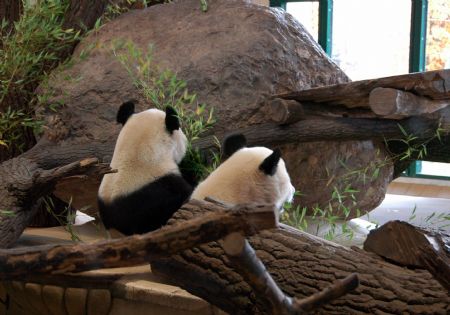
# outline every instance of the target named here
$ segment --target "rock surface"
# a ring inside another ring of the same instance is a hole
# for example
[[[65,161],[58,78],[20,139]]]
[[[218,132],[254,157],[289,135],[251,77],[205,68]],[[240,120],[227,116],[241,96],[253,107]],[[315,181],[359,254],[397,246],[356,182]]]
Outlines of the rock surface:
[[[168,68],[176,72],[179,78],[186,80],[190,91],[196,93],[200,102],[214,107],[216,122],[213,132],[236,131],[241,127],[265,121],[258,100],[268,95],[345,82],[350,80],[326,55],[305,29],[288,14],[278,10],[252,4],[245,1],[208,0],[208,12],[202,12],[198,0],[183,0],[129,12],[107,24],[84,40],[77,48],[74,55],[79,56],[84,51],[91,50],[87,55],[77,60],[72,67],[57,72],[49,82],[52,91],[49,104],[61,103],[56,112],[44,111],[47,129],[40,142],[54,141],[61,146],[71,146],[94,142],[104,144],[117,136],[120,127],[115,123],[115,115],[122,102],[132,99],[138,100],[138,111],[147,108],[151,105],[143,99],[125,70],[105,47],[117,39],[132,40],[138,47],[146,49],[151,43],[154,47],[154,60],[163,68]],[[369,210],[381,203],[392,172],[391,167],[383,167],[378,177],[373,180],[344,180],[341,176],[352,170],[363,170],[371,161],[383,161],[386,154],[382,145],[368,141],[349,141],[345,142],[317,142],[283,146],[282,150],[294,185],[303,195],[298,201],[300,205],[326,207],[330,201],[334,187],[344,188],[349,184],[361,192],[357,194],[358,205],[361,210]],[[87,186],[83,201],[75,195],[74,204],[87,203],[95,205],[95,186]],[[95,154],[104,161],[109,161],[113,148],[111,144],[104,150],[99,149]]]

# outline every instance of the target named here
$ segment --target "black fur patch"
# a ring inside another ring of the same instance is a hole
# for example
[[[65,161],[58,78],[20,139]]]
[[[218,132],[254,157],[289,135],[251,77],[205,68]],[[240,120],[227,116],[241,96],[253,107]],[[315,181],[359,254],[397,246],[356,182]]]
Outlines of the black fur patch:
[[[155,181],[128,195],[119,197],[115,199],[110,203],[106,203],[99,196],[98,203],[100,215],[104,224],[106,229],[114,228],[126,235],[140,234],[155,230],[165,225],[172,216],[189,198],[193,189],[181,176],[174,174],[170,174],[160,178]]]
[[[265,158],[263,162],[260,164],[259,169],[263,171],[266,174],[272,176],[275,174],[277,169],[278,163],[281,157],[281,152],[279,149],[275,149],[272,154]]]
[[[128,102],[123,103],[120,107],[117,113],[116,119],[118,123],[124,125],[128,119],[133,113],[134,115],[135,107],[135,106],[133,102],[132,101],[128,101]]]
[[[169,106],[167,106],[166,109],[166,115],[165,120],[166,128],[169,132],[171,135],[174,130],[178,130],[180,128],[180,124],[179,120],[178,115],[175,109]]]
[[[222,146],[223,147],[222,158],[222,159],[226,159],[240,149],[246,146],[247,144],[246,138],[243,134],[237,133],[238,134],[233,134],[226,137]]]

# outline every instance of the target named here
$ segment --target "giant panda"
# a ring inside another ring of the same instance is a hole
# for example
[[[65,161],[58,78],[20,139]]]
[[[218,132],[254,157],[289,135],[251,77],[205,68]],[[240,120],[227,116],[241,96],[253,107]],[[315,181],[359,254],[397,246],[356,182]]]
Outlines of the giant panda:
[[[145,233],[159,228],[165,224],[175,211],[179,209],[184,202],[188,200],[192,192],[192,188],[183,178],[178,167],[186,152],[187,144],[186,137],[180,128],[180,123],[175,110],[168,106],[165,111],[154,109],[150,109],[134,114],[134,102],[126,102],[120,106],[117,115],[117,122],[123,125],[116,142],[111,164],[111,169],[116,169],[117,173],[108,174],[104,176],[98,191],[98,204],[100,216],[107,230],[113,228],[126,235]]]
[[[265,147],[246,147],[246,138],[241,134],[235,134],[225,138],[222,148],[225,161],[202,182],[196,187],[192,194],[191,199],[197,199],[201,200],[208,197],[218,200],[230,205],[245,203],[263,203],[274,204],[280,210],[285,202],[291,202],[294,195],[295,189],[291,183],[285,164],[281,156],[281,152],[277,149],[273,151]]]

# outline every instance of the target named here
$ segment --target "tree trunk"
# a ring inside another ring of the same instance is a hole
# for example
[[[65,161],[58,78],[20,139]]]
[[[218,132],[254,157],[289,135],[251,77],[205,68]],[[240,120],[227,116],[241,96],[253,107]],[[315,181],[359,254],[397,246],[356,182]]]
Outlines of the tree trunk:
[[[427,271],[406,269],[387,263],[377,256],[358,249],[349,249],[301,232],[292,228],[282,225],[281,229],[267,230],[249,238],[250,243],[280,288],[288,295],[301,298],[311,295],[328,286],[336,280],[355,272],[359,274],[360,284],[356,290],[317,310],[321,314],[448,314],[450,310],[450,297],[445,290]],[[233,269],[221,246],[216,241],[165,259],[152,261],[152,270],[156,273],[166,276],[170,281],[220,307],[231,314],[270,314],[269,303],[264,296],[256,295],[249,284]],[[201,215],[201,211],[197,212],[179,210],[169,224],[179,223],[196,215]]]
[[[4,20],[5,20],[10,23],[9,24],[8,28],[7,26],[6,32],[12,29],[13,22],[18,20],[23,9],[22,2],[23,1],[13,0],[2,0],[0,3],[0,22]],[[0,49],[1,47],[1,35],[0,37]]]

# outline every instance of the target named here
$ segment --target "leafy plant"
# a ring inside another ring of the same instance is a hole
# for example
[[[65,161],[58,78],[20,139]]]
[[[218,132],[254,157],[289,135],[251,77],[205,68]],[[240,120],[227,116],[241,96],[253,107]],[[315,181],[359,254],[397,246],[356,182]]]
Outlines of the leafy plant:
[[[0,112],[0,146],[6,147],[11,155],[15,155],[15,150],[22,152],[26,144],[20,141],[26,131],[27,127],[35,132],[40,132],[42,125],[41,121],[34,120],[34,118],[27,113],[22,110],[13,110],[9,107],[5,112]]]
[[[44,202],[47,212],[53,216],[62,227],[64,227],[65,231],[69,233],[72,241],[80,242],[81,240],[74,230],[73,225],[75,221],[76,213],[71,207],[72,199],[70,199],[68,204],[61,213],[57,214],[55,211],[55,206],[51,198],[44,198]]]
[[[196,94],[192,94],[187,88],[186,82],[178,78],[176,74],[167,69],[160,69],[155,63],[153,59],[153,47],[150,45],[145,53],[140,49],[131,41],[125,42],[117,42],[113,45],[112,52],[117,59],[124,67],[132,79],[134,84],[151,105],[159,109],[164,109],[168,106],[175,108],[182,123],[183,130],[188,140],[188,146],[185,161],[181,166],[184,170],[191,174],[195,174],[198,180],[208,175],[217,165],[219,160],[218,154],[213,154],[212,164],[208,165],[200,152],[192,146],[192,142],[197,139],[214,124],[213,111],[204,104],[198,103]]]
[[[333,177],[327,169],[327,174],[330,179],[327,184],[339,183],[339,185],[334,185],[326,207],[315,206],[310,209],[301,206],[293,207],[289,205],[285,205],[286,212],[282,215],[282,221],[286,223],[302,230],[311,230],[311,223],[314,221],[316,229],[314,234],[318,235],[321,228],[328,228],[324,235],[325,239],[332,240],[339,236],[344,236],[350,239],[354,236],[352,230],[347,226],[346,221],[350,215],[354,210],[357,218],[362,214],[358,207],[356,195],[359,191],[353,188],[356,183],[360,182],[364,184],[368,181],[372,181],[378,178],[382,168],[399,160],[410,159],[416,157],[421,159],[426,157],[427,153],[427,144],[434,140],[440,140],[444,130],[439,123],[434,133],[426,139],[420,139],[417,136],[410,134],[399,124],[399,128],[403,136],[402,138],[385,140],[386,144],[390,141],[398,141],[406,146],[402,152],[380,159],[380,152],[376,151],[377,158],[364,167],[356,169],[350,169],[344,161],[340,160],[339,163],[347,172],[339,177]],[[448,213],[439,213],[435,212],[423,220],[435,226],[444,227],[450,225],[450,217]],[[411,221],[416,218],[416,208],[414,208],[408,221]],[[339,232],[337,221],[341,227]]]
[[[41,124],[33,119],[33,108],[36,104],[35,89],[47,76],[49,71],[57,66],[61,60],[61,56],[67,52],[79,38],[79,32],[72,29],[63,29],[63,18],[69,4],[69,0],[47,0],[39,1],[34,4],[24,1],[24,11],[19,21],[15,22],[11,29],[5,20],[0,21],[1,46],[0,53],[0,109],[6,110],[0,116],[2,122],[0,126],[0,144],[8,147],[9,151],[21,152],[24,148],[30,127],[35,132]],[[6,119],[12,119],[12,122],[5,122]]]
[[[15,216],[15,212],[11,210],[1,209],[0,210],[0,221],[2,217],[11,217]]]

